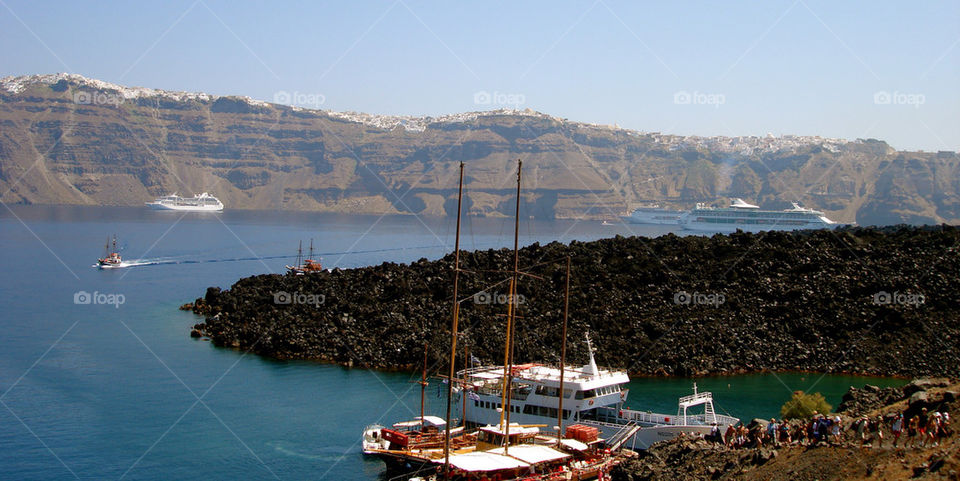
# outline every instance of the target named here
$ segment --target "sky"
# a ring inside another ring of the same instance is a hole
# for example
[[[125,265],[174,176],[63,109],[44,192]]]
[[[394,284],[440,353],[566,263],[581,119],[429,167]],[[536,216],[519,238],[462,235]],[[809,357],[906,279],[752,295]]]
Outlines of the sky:
[[[804,0],[723,2],[619,2],[615,0],[503,2],[424,2],[408,0],[373,2],[262,2],[198,0],[140,3],[0,0],[0,76],[69,72],[125,85],[235,95],[323,109],[401,115],[437,115],[502,108],[528,108],[570,120],[682,135],[815,135],[846,139],[877,138],[901,150],[960,151],[960,2],[841,2]]]

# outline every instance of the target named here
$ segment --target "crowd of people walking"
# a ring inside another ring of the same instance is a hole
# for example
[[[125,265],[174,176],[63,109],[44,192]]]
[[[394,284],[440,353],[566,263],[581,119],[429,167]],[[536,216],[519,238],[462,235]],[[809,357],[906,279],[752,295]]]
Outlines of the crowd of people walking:
[[[915,448],[939,446],[943,439],[953,435],[947,411],[930,412],[924,407],[919,413],[908,417],[903,412],[871,418],[867,416],[851,419],[846,424],[840,415],[829,416],[815,412],[808,420],[783,420],[771,419],[765,424],[758,422],[752,423],[748,426],[741,424],[728,426],[724,432],[715,424],[706,439],[718,446],[725,446],[732,449],[754,447],[794,445],[810,446],[817,445],[840,445],[850,443],[864,448],[871,447],[883,448],[885,441],[888,446]]]

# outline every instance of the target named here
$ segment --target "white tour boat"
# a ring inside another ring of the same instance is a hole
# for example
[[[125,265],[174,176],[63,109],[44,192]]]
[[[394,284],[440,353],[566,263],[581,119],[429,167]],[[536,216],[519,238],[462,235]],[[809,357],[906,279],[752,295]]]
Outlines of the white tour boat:
[[[765,210],[756,205],[750,204],[736,197],[727,208],[710,207],[700,204],[680,219],[680,225],[688,230],[729,233],[738,230],[748,232],[771,231],[786,231],[806,229],[832,229],[845,224],[839,223],[827,218],[823,212],[801,207],[794,202],[791,209],[779,210]]]
[[[563,429],[570,425],[577,424],[599,428],[601,438],[614,439],[632,425],[641,427],[630,439],[621,440],[623,446],[633,449],[645,449],[654,443],[681,435],[707,435],[715,422],[724,431],[728,425],[739,423],[739,419],[715,413],[711,392],[698,392],[694,384],[694,394],[680,398],[677,416],[626,409],[628,374],[624,371],[604,370],[597,367],[592,347],[587,339],[590,356],[589,363],[582,367],[564,367]],[[560,368],[536,363],[513,366],[510,408],[512,421],[524,425],[544,425],[552,427],[557,425],[560,378]],[[496,425],[500,419],[504,370],[502,366],[486,366],[459,371],[460,386],[455,391],[455,398],[463,407],[466,425]],[[698,414],[690,410],[701,406]]]
[[[191,197],[182,197],[175,193],[159,198],[152,202],[147,202],[146,205],[152,209],[157,210],[191,211],[208,212],[218,212],[224,209],[224,204],[214,196],[205,192]]]

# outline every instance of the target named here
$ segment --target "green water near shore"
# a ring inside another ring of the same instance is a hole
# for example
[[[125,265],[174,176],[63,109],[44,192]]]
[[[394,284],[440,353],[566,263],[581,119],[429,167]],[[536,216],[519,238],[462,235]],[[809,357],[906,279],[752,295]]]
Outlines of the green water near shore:
[[[746,421],[759,417],[764,418],[779,417],[779,407],[788,400],[794,391],[820,392],[834,409],[840,404],[843,394],[852,386],[860,388],[867,384],[882,387],[901,386],[910,381],[898,378],[791,372],[787,373],[768,373],[692,378],[635,378],[631,380],[629,393],[626,405],[632,409],[665,413],[676,413],[678,398],[692,393],[693,383],[696,382],[698,390],[712,392],[717,413],[731,415]]]

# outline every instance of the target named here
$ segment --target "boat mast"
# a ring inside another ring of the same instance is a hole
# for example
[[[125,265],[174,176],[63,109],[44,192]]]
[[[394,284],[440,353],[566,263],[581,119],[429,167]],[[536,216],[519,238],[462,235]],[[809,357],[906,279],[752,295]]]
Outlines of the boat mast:
[[[560,370],[560,377],[558,399],[559,399],[558,410],[558,430],[557,437],[559,443],[563,436],[563,417],[564,380],[566,349],[567,327],[569,299],[570,271],[571,259],[568,255],[566,266],[566,281],[564,303],[564,310],[561,336],[562,340]]]
[[[426,339],[424,340],[423,349],[424,355],[421,379],[418,383],[421,387],[420,412],[421,432],[424,426],[425,404],[425,391],[428,384],[426,379],[428,346]]]
[[[298,252],[296,264],[296,267],[300,267],[302,264],[302,240],[300,240],[298,244]]]
[[[519,259],[518,248],[519,218],[520,196],[522,165],[522,160],[518,160],[517,185],[515,220],[514,251],[514,260],[513,273],[510,285],[510,293],[508,301],[507,329],[506,333],[507,337],[505,353],[505,360],[503,381],[501,423],[504,427],[504,454],[508,454],[509,441],[511,386],[513,362],[513,336],[515,324],[517,288]]]
[[[446,429],[444,447],[444,466],[445,476],[448,480],[451,474],[449,461],[451,442],[451,432],[452,392],[455,373],[455,363],[457,343],[459,307],[458,296],[459,269],[460,239],[464,163],[460,161],[459,172],[458,205],[455,240],[455,254],[452,316],[450,357],[449,366],[449,374],[447,382]]]
[[[313,240],[311,237],[310,241],[309,254],[308,258],[311,259],[313,259]]]

